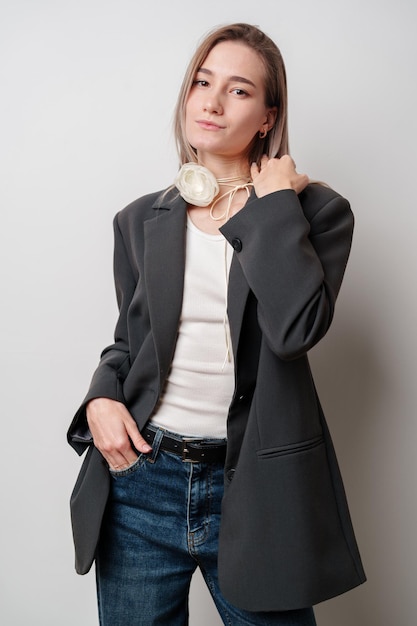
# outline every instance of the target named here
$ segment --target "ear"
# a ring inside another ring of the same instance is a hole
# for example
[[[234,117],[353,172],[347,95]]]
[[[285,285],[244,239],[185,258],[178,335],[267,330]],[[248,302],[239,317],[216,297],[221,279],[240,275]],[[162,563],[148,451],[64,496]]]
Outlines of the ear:
[[[268,131],[272,129],[275,124],[277,117],[278,113],[278,109],[276,106],[266,110],[266,119],[265,124],[267,124]]]

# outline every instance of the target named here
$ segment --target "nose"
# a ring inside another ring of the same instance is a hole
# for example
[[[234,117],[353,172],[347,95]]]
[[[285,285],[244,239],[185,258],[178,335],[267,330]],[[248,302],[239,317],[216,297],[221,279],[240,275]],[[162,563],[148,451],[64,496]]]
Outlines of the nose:
[[[205,111],[211,114],[223,114],[223,108],[219,94],[212,91],[206,94],[206,97],[203,106]]]

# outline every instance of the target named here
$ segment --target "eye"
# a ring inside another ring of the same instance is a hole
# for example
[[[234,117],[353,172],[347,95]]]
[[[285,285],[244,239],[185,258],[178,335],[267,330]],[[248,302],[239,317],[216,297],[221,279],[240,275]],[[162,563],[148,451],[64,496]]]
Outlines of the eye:
[[[207,81],[203,79],[195,79],[193,82],[193,86],[206,87],[209,85],[208,81]]]
[[[240,88],[236,88],[232,90],[232,93],[239,96],[246,96],[249,94],[246,91]]]

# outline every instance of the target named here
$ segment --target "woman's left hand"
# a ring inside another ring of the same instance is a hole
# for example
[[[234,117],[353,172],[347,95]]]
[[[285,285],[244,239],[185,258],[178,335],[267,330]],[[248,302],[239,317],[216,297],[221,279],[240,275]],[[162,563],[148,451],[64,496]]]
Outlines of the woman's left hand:
[[[308,185],[309,179],[307,175],[297,173],[295,164],[292,158],[288,155],[284,155],[280,158],[269,158],[265,154],[261,159],[260,167],[254,163],[251,167],[251,174],[256,194],[258,198],[277,191],[288,189],[292,189],[298,194]]]

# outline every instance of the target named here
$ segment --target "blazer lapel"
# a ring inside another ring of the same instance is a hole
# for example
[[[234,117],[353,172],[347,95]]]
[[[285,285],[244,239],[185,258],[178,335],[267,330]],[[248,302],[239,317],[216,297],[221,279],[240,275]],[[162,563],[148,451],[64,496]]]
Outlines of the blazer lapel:
[[[156,201],[154,207],[156,216],[145,222],[145,276],[148,298],[150,319],[158,361],[160,383],[164,380],[171,364],[175,348],[182,306],[185,264],[186,202],[174,191],[175,195],[169,192]],[[233,351],[236,358],[244,311],[249,291],[249,287],[238,260],[234,254],[230,268],[228,292],[228,313]]]
[[[182,305],[185,262],[185,244],[186,204],[180,196],[175,196],[172,200],[172,194],[166,194],[161,201],[157,201],[153,207],[156,213],[155,217],[145,222],[145,276],[149,307],[150,320],[158,361],[160,384],[164,380],[171,363],[175,347]]]

